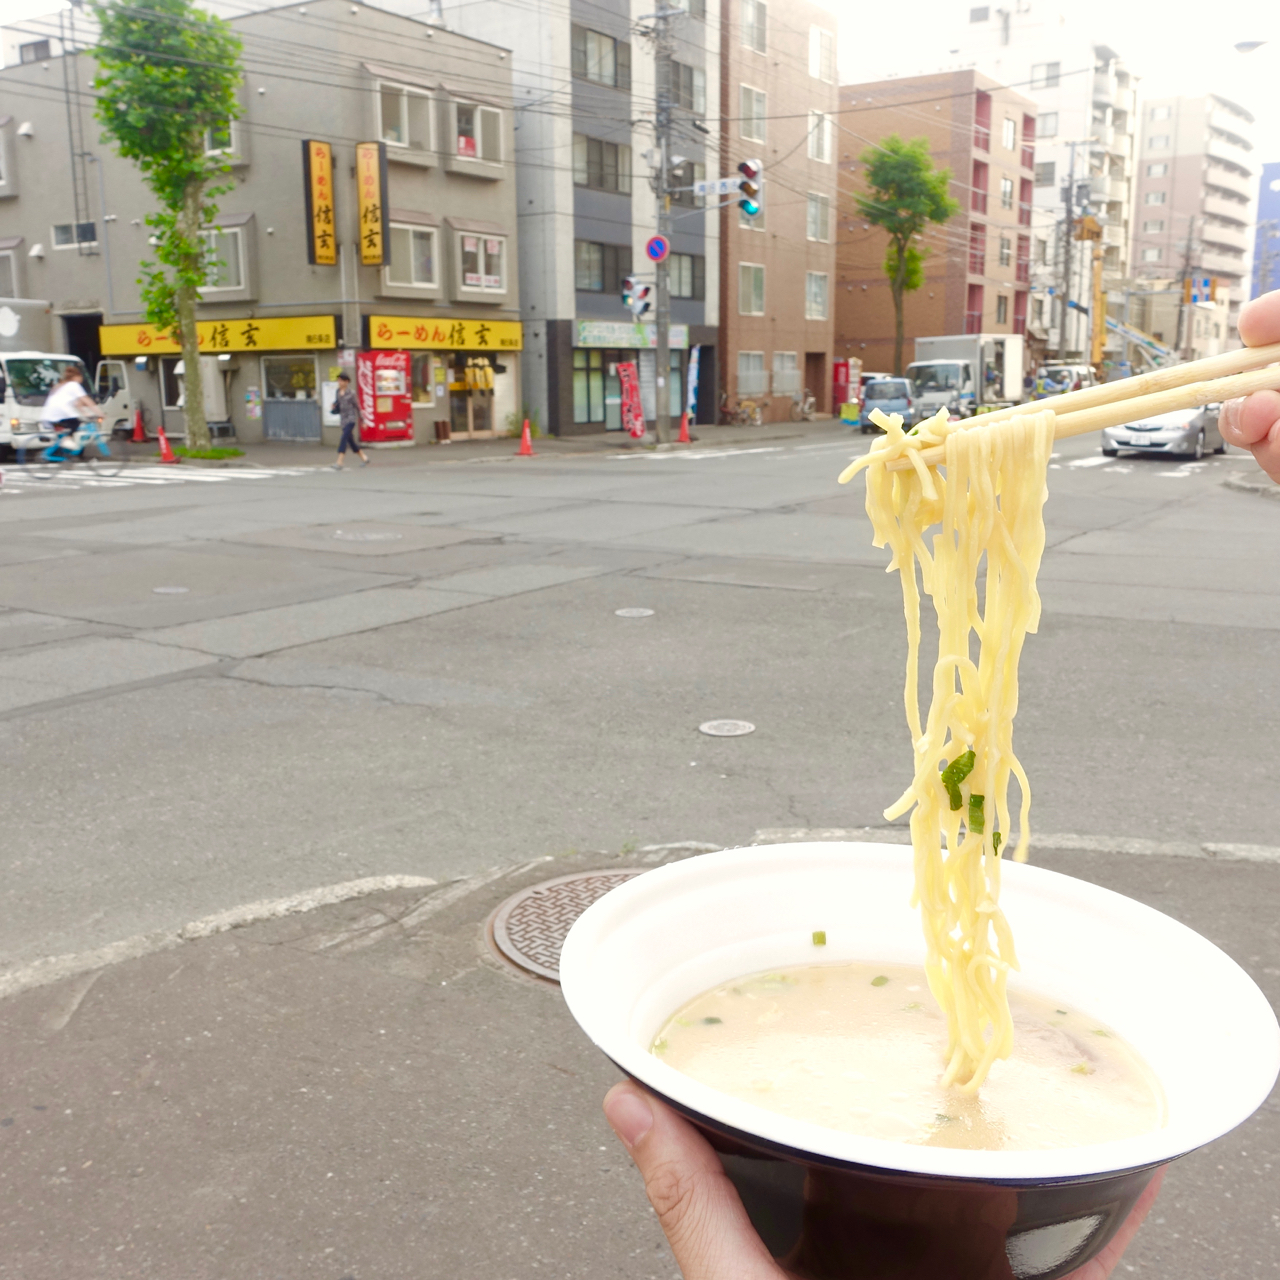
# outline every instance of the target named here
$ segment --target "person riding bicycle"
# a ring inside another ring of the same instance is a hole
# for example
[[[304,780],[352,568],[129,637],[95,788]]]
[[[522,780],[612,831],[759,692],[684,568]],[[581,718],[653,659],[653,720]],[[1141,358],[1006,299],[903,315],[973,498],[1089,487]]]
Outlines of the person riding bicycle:
[[[83,386],[84,370],[78,365],[68,365],[47,398],[41,414],[41,427],[54,429],[58,437],[53,447],[54,452],[64,447],[64,442],[79,429],[84,418],[94,418],[101,424],[103,416],[96,403]]]

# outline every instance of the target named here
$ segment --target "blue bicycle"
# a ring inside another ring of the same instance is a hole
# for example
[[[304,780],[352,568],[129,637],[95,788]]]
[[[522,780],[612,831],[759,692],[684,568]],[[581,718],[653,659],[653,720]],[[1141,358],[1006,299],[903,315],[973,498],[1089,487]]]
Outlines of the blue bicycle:
[[[50,479],[65,472],[77,462],[85,463],[96,476],[109,477],[118,475],[128,461],[141,457],[142,446],[134,445],[126,429],[118,427],[107,436],[97,422],[85,421],[75,432],[60,438],[53,432],[44,431],[22,443],[14,442],[18,461],[33,478]]]

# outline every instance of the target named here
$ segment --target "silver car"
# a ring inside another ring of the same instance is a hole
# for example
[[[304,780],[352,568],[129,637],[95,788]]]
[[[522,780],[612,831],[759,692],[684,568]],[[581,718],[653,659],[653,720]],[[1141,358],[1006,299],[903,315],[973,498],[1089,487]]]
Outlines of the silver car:
[[[1213,404],[1200,408],[1175,411],[1142,419],[1122,426],[1103,429],[1102,453],[1107,456],[1116,456],[1122,451],[1171,454],[1199,459],[1207,452],[1226,453],[1226,446],[1218,428],[1220,404]]]

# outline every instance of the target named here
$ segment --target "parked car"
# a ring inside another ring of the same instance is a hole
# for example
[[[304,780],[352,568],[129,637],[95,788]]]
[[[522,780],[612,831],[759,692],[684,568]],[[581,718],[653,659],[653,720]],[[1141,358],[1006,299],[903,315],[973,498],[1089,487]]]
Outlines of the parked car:
[[[860,429],[864,433],[879,429],[868,415],[877,408],[887,414],[897,413],[902,415],[904,426],[912,426],[915,422],[915,395],[911,382],[905,378],[881,377],[869,381],[864,388],[864,397],[860,421]]]
[[[860,407],[865,403],[865,391],[867,384],[872,381],[894,376],[886,372],[867,372],[863,371],[860,376],[857,392],[857,401]]]
[[[1171,412],[1143,419],[1122,426],[1103,429],[1102,454],[1114,457],[1121,451],[1171,454],[1200,458],[1207,452],[1226,453],[1226,446],[1219,429],[1220,404]]]

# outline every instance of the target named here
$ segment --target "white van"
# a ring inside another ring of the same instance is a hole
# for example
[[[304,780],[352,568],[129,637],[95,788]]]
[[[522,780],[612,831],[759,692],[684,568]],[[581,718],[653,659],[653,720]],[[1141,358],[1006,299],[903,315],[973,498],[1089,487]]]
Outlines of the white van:
[[[0,421],[0,446],[23,447],[39,432],[42,412],[47,396],[70,365],[81,369],[87,391],[102,405],[104,433],[120,432],[130,427],[130,390],[124,361],[104,360],[98,364],[96,384],[91,384],[81,360],[68,354],[34,351],[0,352],[0,402],[3,406],[3,417]]]

